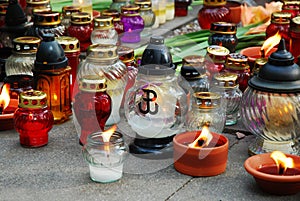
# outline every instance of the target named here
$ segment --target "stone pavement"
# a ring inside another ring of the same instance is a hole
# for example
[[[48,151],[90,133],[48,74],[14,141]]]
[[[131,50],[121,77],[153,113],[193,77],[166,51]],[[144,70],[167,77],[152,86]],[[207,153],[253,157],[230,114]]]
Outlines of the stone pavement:
[[[244,170],[243,163],[248,158],[247,148],[249,143],[255,136],[249,135],[239,141],[235,135],[236,130],[240,130],[241,124],[232,128],[227,127],[224,134],[229,139],[230,145],[226,172],[220,175],[212,177],[190,177],[177,172],[174,168],[171,159],[167,162],[151,160],[144,161],[134,160],[128,160],[125,164],[125,173],[120,181],[112,183],[104,184],[92,182],[89,177],[89,169],[82,156],[81,151],[81,147],[78,143],[78,138],[72,119],[60,125],[55,125],[50,132],[48,145],[40,148],[33,149],[20,147],[19,143],[18,134],[13,130],[0,132],[0,144],[1,148],[0,153],[0,201],[55,200],[63,201],[92,200],[188,200],[210,201],[243,200],[249,201],[253,200],[276,201],[300,200],[300,193],[290,196],[277,196],[264,193],[257,186],[253,178]],[[130,129],[124,120],[119,124],[119,128],[125,132],[130,132]],[[150,172],[148,173],[140,174],[144,172]]]

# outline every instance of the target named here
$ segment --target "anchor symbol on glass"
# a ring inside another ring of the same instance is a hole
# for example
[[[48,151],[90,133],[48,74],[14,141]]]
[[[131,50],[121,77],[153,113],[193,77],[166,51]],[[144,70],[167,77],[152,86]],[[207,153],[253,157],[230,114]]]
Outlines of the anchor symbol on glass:
[[[158,113],[158,104],[156,102],[157,97],[157,93],[153,90],[147,89],[142,89],[144,93],[143,94],[141,102],[138,104],[139,108],[139,110],[142,114],[146,114],[151,113],[149,114],[154,115]],[[154,111],[150,109],[153,109],[153,105],[154,103]],[[151,102],[155,102],[153,103],[151,104]]]

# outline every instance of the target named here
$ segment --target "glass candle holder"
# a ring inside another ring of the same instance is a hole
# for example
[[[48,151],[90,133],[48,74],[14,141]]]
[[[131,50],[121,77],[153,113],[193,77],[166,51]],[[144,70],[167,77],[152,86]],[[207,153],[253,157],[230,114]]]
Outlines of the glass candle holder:
[[[113,21],[114,27],[118,34],[122,34],[124,31],[124,27],[122,22],[121,21],[120,16],[120,12],[116,11],[118,10],[113,9],[109,9],[107,10],[103,10],[102,12],[102,16],[106,16],[113,17]]]
[[[10,87],[9,92],[10,98],[19,100],[19,94],[25,91],[26,91],[30,90],[34,88],[34,80],[33,76],[29,75],[19,74],[21,75],[14,75],[6,76],[3,81],[4,83],[8,83]]]
[[[50,0],[26,0],[26,2],[25,13],[27,17],[27,21],[29,22],[33,21],[34,15],[33,17],[34,10],[40,9],[44,9],[48,11],[51,11],[51,7]]]
[[[290,40],[291,38],[290,45],[290,51],[293,56],[295,60],[295,62],[299,63],[300,49],[298,46],[300,43],[300,16],[299,16],[292,19],[291,18],[290,28],[289,33],[290,31]]]
[[[105,75],[107,82],[107,92],[111,98],[113,103],[112,106],[112,111],[110,116],[106,123],[106,127],[118,123],[120,120],[120,109],[121,103],[126,85],[128,78],[128,73],[127,68],[123,62],[119,60],[119,57],[117,51],[117,46],[111,45],[99,44],[95,44],[90,46],[88,50],[86,59],[80,62],[78,69],[77,78],[77,83],[82,78],[87,75]]]
[[[61,23],[65,28],[66,32],[65,35],[69,35],[68,33],[68,29],[71,24],[71,17],[73,13],[75,13],[82,12],[82,8],[78,6],[71,6],[67,5],[69,6],[63,6],[62,9],[62,16]]]
[[[81,8],[82,12],[83,12],[90,13],[88,14],[92,17],[90,18],[93,18],[93,4],[92,0],[73,0],[73,4],[71,5],[75,6],[79,6]]]
[[[173,20],[175,15],[175,0],[167,0],[166,3],[166,20]]]
[[[290,25],[291,13],[283,12],[273,12],[271,16],[271,22],[266,29],[266,39],[270,37],[275,35],[278,31],[280,35],[280,36],[285,39],[286,45],[287,50],[290,50],[290,32],[289,34]]]
[[[226,117],[226,105],[224,100],[222,99],[220,94],[209,92],[197,92],[193,94],[193,99],[192,109],[188,114],[186,126],[188,131],[192,131],[201,130],[203,127],[203,125],[209,125],[209,130],[213,132],[220,133],[222,133],[224,129],[225,125]]]
[[[48,142],[48,133],[51,129],[55,120],[51,111],[47,106],[47,102],[46,93],[39,91],[31,90],[27,91],[21,93],[20,95],[19,108],[15,111],[14,116],[14,124],[17,131],[20,135],[20,144],[25,147],[40,147],[46,145]]]
[[[188,5],[189,7],[192,2],[191,0],[175,0],[175,16],[180,17],[187,16],[188,14]]]
[[[239,89],[243,92],[247,88],[249,79],[250,79],[250,67],[247,60],[249,59],[245,56],[238,53],[230,53],[227,57],[224,70],[222,71],[232,73],[236,73],[238,77],[237,80],[238,85],[239,83]]]
[[[199,10],[198,15],[198,21],[201,28],[202,29],[210,29],[211,23],[216,22],[230,22],[230,11],[228,7],[226,5],[227,1],[225,0],[221,0],[217,1],[213,0],[204,0],[203,3],[203,7]]]
[[[147,0],[142,1],[136,0],[135,3],[137,5],[140,7],[140,11],[139,12],[141,17],[143,18],[144,22],[144,28],[141,34],[143,36],[147,36],[151,35],[152,31],[152,27],[154,24],[156,16],[152,10],[152,5],[151,1]]]
[[[226,120],[225,125],[229,126],[237,123],[239,116],[240,104],[241,106],[242,93],[237,82],[237,74],[233,73],[222,72],[220,73],[215,75],[214,77],[216,81],[212,87],[210,91],[213,92],[220,94],[226,101]]]
[[[71,16],[71,24],[68,29],[69,36],[71,36],[77,38],[80,42],[80,51],[82,52],[86,52],[87,48],[92,44],[90,38],[91,38],[91,34],[93,30],[92,20],[90,14],[88,13],[82,12],[78,12],[80,13],[73,13]]]
[[[83,148],[82,152],[84,158],[89,165],[90,175],[91,180],[102,183],[108,183],[116,181],[122,178],[123,172],[123,165],[127,155],[128,150],[123,139],[123,135],[119,132],[115,131],[110,138],[109,142],[105,142],[103,135],[103,132],[99,132],[93,133],[88,136],[87,142]]]
[[[116,45],[118,41],[118,34],[114,27],[113,22],[113,17],[105,16],[99,16],[95,18],[94,19],[94,28],[91,34],[91,42],[94,44],[107,44]]]
[[[300,13],[300,2],[296,0],[285,0],[284,2],[283,0],[282,10],[280,11],[285,12],[291,13],[291,19],[299,15]]]
[[[1,3],[0,6],[0,27],[2,27],[5,23],[5,17],[8,5],[8,3]]]
[[[144,21],[142,17],[140,16],[139,11],[139,6],[133,5],[129,5],[127,6],[122,6],[121,11],[121,22],[123,23],[124,27],[124,32],[122,36],[121,37],[121,41],[125,43],[135,43],[140,42],[141,39],[140,34],[143,31],[144,27]]]
[[[238,44],[238,40],[236,36],[237,26],[237,25],[233,23],[221,22],[213,22],[215,23],[211,23],[210,32],[211,33],[208,39],[208,44],[211,45],[217,45],[226,47],[231,53],[234,53],[237,45]]]
[[[87,136],[92,133],[100,130],[104,131],[105,124],[111,113],[112,105],[112,101],[110,97],[106,92],[107,87],[106,83],[106,79],[104,77],[100,77],[96,75],[85,76],[79,80],[79,93],[75,96],[73,105],[74,109],[74,113],[78,122],[79,122],[81,128],[80,139],[80,144],[86,144]]]

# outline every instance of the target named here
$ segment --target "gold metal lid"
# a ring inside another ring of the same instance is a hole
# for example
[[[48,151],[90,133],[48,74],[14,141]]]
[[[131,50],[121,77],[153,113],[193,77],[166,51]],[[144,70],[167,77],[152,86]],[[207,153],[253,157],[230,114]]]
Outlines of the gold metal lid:
[[[80,51],[80,44],[79,40],[75,37],[65,36],[59,36],[61,37],[56,37],[56,39],[60,45],[61,45],[64,50],[65,53],[69,53],[78,52]]]
[[[22,108],[38,109],[47,107],[47,97],[46,93],[41,91],[35,90],[29,90],[21,93],[20,92],[19,101],[19,107]]]
[[[205,62],[205,58],[203,56],[199,55],[191,55],[184,57],[182,60],[182,65],[184,65],[182,66],[187,65],[195,67],[199,67],[203,66]]]
[[[7,3],[1,3],[0,6],[0,15],[5,15],[7,10],[7,8],[9,4]]]
[[[217,6],[226,5],[227,1],[228,0],[203,0],[203,5],[210,6]]]
[[[126,46],[118,46],[117,50],[119,57],[119,59],[125,63],[126,63],[130,62],[134,60],[134,49]]]
[[[102,44],[93,44],[89,46],[87,50],[87,56],[90,58],[94,59],[109,60],[113,60],[118,59],[117,48],[117,46],[116,45]]]
[[[36,12],[32,15],[34,15],[34,24],[37,25],[48,26],[59,25],[61,22],[60,18],[60,14],[59,12],[55,12],[49,11],[51,12]]]
[[[77,13],[82,11],[82,8],[79,6],[63,6],[62,8],[62,12],[63,16],[69,16],[73,14],[73,13]]]
[[[109,16],[115,18],[117,17],[118,19],[120,16],[120,12],[119,14],[118,10],[114,9],[105,9],[107,10],[103,10],[101,14],[103,15],[101,16]]]
[[[126,6],[121,6],[121,14],[127,16],[137,16],[141,15],[139,13],[140,7],[136,5],[124,5]]]
[[[196,103],[195,101],[194,105],[201,109],[213,109],[219,107],[221,102],[221,95],[217,94],[218,93],[208,92],[197,92],[192,95],[196,98]]]
[[[285,12],[273,12],[271,16],[271,22],[277,24],[289,24],[290,22],[291,17],[291,13]]]
[[[216,86],[222,88],[236,88],[238,86],[237,81],[238,75],[234,73],[222,72],[218,74],[215,74],[214,77],[216,81],[217,81]]]
[[[288,6],[291,5],[300,5],[300,1],[296,0],[293,1],[293,0],[290,1],[290,0],[286,1],[283,1],[283,6],[288,5]],[[295,7],[294,9],[297,10],[299,9]]]
[[[222,46],[215,45],[211,45],[207,47],[207,52],[210,54],[217,56],[226,56],[231,52],[228,49]]]
[[[94,19],[94,28],[97,29],[105,30],[110,29],[114,27],[113,22],[113,17],[105,16],[99,16],[95,18]]]
[[[233,23],[225,22],[213,22],[215,23],[211,23],[211,25],[210,32],[212,33],[229,34],[236,34],[237,30],[237,25]]]
[[[31,6],[38,6],[46,4],[50,4],[50,0],[26,0],[26,4],[27,4]]]
[[[261,67],[267,63],[267,59],[265,58],[257,58],[255,61],[254,66],[252,70],[252,73],[253,75],[258,73]]]
[[[152,5],[151,1],[143,1],[135,0],[134,4],[138,6],[139,6],[141,11],[150,10],[152,9]]]
[[[51,12],[52,11],[51,7],[36,7],[38,8],[34,8],[32,11],[32,13],[45,12]]]
[[[77,13],[72,13],[71,18],[71,23],[74,24],[81,25],[90,24],[92,22],[91,15],[89,13],[85,12],[79,12]]]
[[[36,53],[39,46],[41,42],[41,39],[36,37],[30,36],[22,36],[24,37],[20,37],[13,39],[13,51],[22,54],[29,54]]]
[[[79,88],[81,91],[92,92],[102,92],[106,91],[107,87],[106,78],[103,76],[92,75],[89,75],[85,76],[79,80]]]
[[[250,68],[248,62],[248,57],[244,55],[237,53],[232,53],[228,55],[225,64],[225,68],[236,70],[243,70],[248,69]]]

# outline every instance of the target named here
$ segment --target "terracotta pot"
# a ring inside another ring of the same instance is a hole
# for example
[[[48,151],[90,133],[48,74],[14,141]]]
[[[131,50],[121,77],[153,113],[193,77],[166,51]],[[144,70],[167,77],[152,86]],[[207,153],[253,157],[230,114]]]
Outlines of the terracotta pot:
[[[241,19],[241,3],[237,1],[227,1],[227,4],[226,4],[229,9],[230,9],[230,13],[229,18],[230,22],[237,24],[240,23]]]
[[[211,147],[203,148],[192,148],[187,146],[196,139],[200,134],[195,131],[185,132],[177,135],[173,138],[174,154],[174,166],[177,171],[184,174],[192,176],[214,176],[223,173],[226,169],[227,160],[228,154],[228,140],[225,136],[211,132],[213,136],[213,140],[210,144],[216,146],[209,148]]]
[[[264,191],[272,194],[283,195],[295,194],[300,192],[300,174],[293,176],[287,175],[283,175],[267,174],[257,170],[265,165],[271,166],[276,164],[270,156],[270,153],[266,153],[264,154],[260,154],[250,157],[245,161],[244,166],[247,172],[255,178],[256,182],[260,188]],[[296,168],[300,169],[300,156],[290,155],[291,154],[286,154],[287,157],[293,158]]]
[[[248,57],[248,63],[251,69],[253,68],[254,64],[256,59],[261,57],[261,46],[256,46],[252,47],[249,47],[241,50],[240,53],[240,54],[244,55]],[[268,52],[269,53],[265,55],[266,58],[270,56],[271,54],[277,50],[277,48],[273,48]]]

